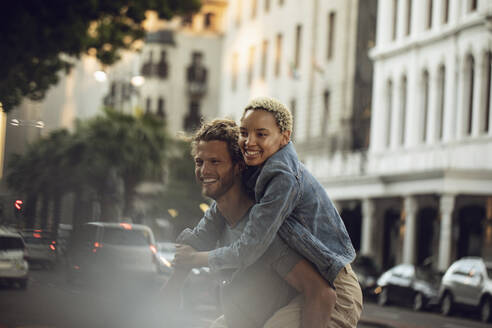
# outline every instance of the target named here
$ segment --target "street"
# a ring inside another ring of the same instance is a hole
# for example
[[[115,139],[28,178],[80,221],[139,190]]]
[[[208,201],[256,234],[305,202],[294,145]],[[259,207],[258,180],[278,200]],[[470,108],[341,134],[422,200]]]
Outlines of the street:
[[[171,324],[159,308],[158,287],[164,282],[164,277],[158,277],[154,285],[146,289],[125,288],[95,287],[66,284],[63,269],[59,266],[52,271],[33,268],[30,273],[29,283],[26,291],[4,286],[0,286],[0,328],[80,328],[84,327],[127,328],[139,327],[143,328],[166,327],[207,327],[215,314],[209,308],[193,315],[189,313],[179,323]],[[445,317],[437,313],[419,312],[393,306],[383,307],[373,303],[366,303],[359,327],[431,328],[429,327],[458,328],[490,327],[490,325],[482,324],[475,318],[466,318],[466,314],[450,317]]]
[[[28,328],[70,328],[95,327],[99,328],[166,327],[206,327],[210,321],[210,311],[201,312],[194,315],[188,314],[177,323],[171,323],[159,309],[158,290],[164,281],[164,277],[157,277],[154,285],[144,289],[137,289],[127,285],[116,288],[108,286],[93,286],[77,285],[73,286],[67,283],[62,268],[58,267],[51,271],[36,269],[31,269],[27,290],[22,290],[2,285],[0,289],[0,328],[12,328],[17,327]]]

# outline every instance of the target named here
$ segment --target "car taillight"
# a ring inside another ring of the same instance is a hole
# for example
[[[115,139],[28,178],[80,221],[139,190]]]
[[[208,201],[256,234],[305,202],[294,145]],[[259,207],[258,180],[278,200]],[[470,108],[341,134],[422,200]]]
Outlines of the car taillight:
[[[55,251],[56,249],[55,245],[54,244],[50,244],[50,246],[49,246],[52,251]]]
[[[26,260],[28,259],[29,255],[28,251],[26,250],[24,250],[23,255],[23,259]]]
[[[152,253],[155,254],[157,253],[157,249],[156,249],[155,245],[150,245],[149,247]]]

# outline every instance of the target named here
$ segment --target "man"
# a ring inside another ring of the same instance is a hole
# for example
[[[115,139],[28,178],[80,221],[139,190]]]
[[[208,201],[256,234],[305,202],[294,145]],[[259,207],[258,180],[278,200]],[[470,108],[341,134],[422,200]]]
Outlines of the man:
[[[213,327],[299,327],[302,321],[302,327],[326,327],[336,300],[336,294],[326,281],[321,277],[311,264],[286,245],[280,238],[276,237],[273,243],[259,260],[228,282],[227,272],[221,273],[226,275],[221,289],[224,316],[214,322]],[[207,265],[208,258],[200,258],[202,253],[193,250],[208,251],[218,246],[230,245],[240,236],[247,221],[250,208],[254,205],[254,200],[246,191],[242,183],[242,172],[244,164],[238,144],[239,130],[234,121],[224,120],[217,120],[203,125],[193,139],[193,153],[195,161],[195,173],[197,180],[201,185],[203,194],[215,200],[213,204],[221,217],[209,217],[209,210],[202,220],[212,220],[215,230],[210,230],[210,224],[206,231],[202,230],[201,221],[193,231],[185,230],[177,239],[188,246],[178,246],[178,254],[188,253],[198,257],[192,262],[198,265]],[[165,288],[169,293],[177,290],[176,286],[180,284],[189,268],[178,267]],[[303,297],[302,315],[298,308],[286,306],[297,297]],[[177,255],[175,263],[181,263]]]

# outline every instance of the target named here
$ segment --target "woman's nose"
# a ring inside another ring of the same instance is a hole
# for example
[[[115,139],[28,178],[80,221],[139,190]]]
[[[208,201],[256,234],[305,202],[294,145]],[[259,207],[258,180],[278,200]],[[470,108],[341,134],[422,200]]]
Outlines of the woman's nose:
[[[250,135],[246,138],[246,145],[249,146],[253,145],[255,144],[255,140],[254,136]]]

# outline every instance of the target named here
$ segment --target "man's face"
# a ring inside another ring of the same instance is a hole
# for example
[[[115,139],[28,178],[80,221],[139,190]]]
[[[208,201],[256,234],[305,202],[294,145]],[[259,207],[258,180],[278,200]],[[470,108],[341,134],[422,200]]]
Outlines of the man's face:
[[[246,164],[250,166],[258,166],[263,164],[266,160],[289,142],[290,138],[290,131],[281,132],[272,113],[262,110],[248,110],[241,121],[239,143]]]
[[[233,164],[227,147],[227,143],[223,141],[216,140],[212,141],[200,141],[196,146],[196,151],[194,159],[195,163],[195,174],[197,181],[202,185],[202,194],[217,201],[229,191],[236,181],[235,179],[239,174],[239,164]]]

